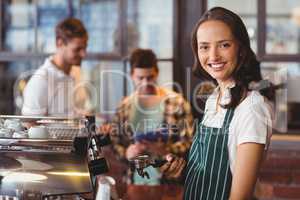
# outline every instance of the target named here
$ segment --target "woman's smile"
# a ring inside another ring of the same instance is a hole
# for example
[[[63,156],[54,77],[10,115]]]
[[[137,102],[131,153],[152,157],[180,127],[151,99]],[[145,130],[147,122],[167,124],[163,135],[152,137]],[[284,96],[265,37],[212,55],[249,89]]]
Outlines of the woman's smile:
[[[209,63],[208,66],[210,67],[215,71],[219,71],[223,70],[226,64],[225,62],[219,62],[217,63]]]
[[[224,82],[231,80],[231,76],[233,72],[237,66],[237,62],[238,52],[239,46],[232,33],[230,29],[226,24],[221,21],[213,20],[209,20],[200,25],[197,32],[198,53],[198,57],[201,65],[207,73],[219,83]]]

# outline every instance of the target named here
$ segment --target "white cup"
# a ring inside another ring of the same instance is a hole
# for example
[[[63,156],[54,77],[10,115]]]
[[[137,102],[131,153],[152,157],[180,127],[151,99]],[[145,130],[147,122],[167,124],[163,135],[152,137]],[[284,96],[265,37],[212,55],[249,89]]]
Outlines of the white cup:
[[[23,129],[23,127],[21,121],[18,119],[7,119],[6,121],[5,119],[4,126],[5,127],[9,129],[11,129],[15,131],[22,131]]]
[[[1,128],[0,129],[0,139],[2,137],[7,138],[11,138],[13,134],[13,131],[11,129]]]
[[[119,198],[116,189],[116,182],[113,177],[104,175],[100,175],[98,176],[97,177],[97,181],[98,183],[96,195],[96,199],[94,200],[111,200],[109,199],[118,200]]]
[[[5,120],[1,118],[0,119],[0,127],[3,127],[4,126],[4,122]]]
[[[47,127],[43,126],[33,126],[28,130],[28,134],[29,138],[40,138],[38,139],[44,138],[48,138],[49,134]]]
[[[28,133],[24,131],[16,131],[18,132],[14,132],[12,136],[14,138],[28,138]]]

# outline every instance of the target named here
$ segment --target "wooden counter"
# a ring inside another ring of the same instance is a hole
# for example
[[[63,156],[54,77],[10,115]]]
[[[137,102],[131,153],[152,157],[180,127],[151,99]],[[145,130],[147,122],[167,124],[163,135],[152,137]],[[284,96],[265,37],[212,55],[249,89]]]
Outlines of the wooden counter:
[[[286,200],[293,199],[299,199],[300,195],[300,135],[282,134],[273,134],[272,139],[267,157],[262,167],[260,175],[260,180],[262,184],[262,192],[259,199],[270,200],[278,198]],[[117,187],[120,197],[124,200],[176,200],[182,199],[183,192],[183,188],[178,186],[141,186],[121,184],[121,174],[125,173],[120,163],[116,161],[112,155],[107,157],[111,165],[111,172],[108,174],[116,178],[118,184]]]
[[[109,146],[103,147],[103,150],[106,158],[109,163],[110,167],[109,171],[106,175],[112,176],[116,181],[116,187],[119,197],[123,200],[182,200],[183,196],[183,186],[175,185],[148,186],[140,185],[128,185],[125,183],[123,175],[126,173],[126,166],[120,162],[116,160]]]
[[[183,188],[179,186],[172,185],[152,186],[145,186],[131,185],[127,185],[127,190],[125,194],[123,195],[122,200],[182,200],[183,198]]]

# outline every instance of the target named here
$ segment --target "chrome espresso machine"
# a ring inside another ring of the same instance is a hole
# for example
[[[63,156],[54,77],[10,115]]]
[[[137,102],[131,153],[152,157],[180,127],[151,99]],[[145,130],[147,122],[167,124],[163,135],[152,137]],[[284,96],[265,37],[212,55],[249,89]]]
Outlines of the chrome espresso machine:
[[[110,143],[109,137],[102,137],[95,134],[95,119],[93,116],[81,118],[71,118],[24,116],[0,115],[0,199],[26,200],[45,199],[86,199],[82,196],[90,196],[93,200],[93,195],[86,194],[92,194],[95,189],[95,176],[108,172],[108,166],[100,147]],[[22,125],[34,124],[31,128],[27,129]]]

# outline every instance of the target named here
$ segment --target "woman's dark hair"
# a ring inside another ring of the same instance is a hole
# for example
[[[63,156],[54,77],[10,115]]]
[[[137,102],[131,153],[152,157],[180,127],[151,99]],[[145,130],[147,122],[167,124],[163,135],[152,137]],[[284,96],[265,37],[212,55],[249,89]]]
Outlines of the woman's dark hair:
[[[129,59],[131,68],[131,73],[133,72],[134,68],[142,68],[147,69],[152,68],[154,67],[157,72],[159,71],[157,63],[157,58],[154,52],[150,49],[146,49],[136,48],[131,54]]]
[[[217,20],[222,22],[226,24],[230,29],[235,39],[237,40],[239,47],[237,66],[233,72],[232,76],[236,84],[235,87],[230,90],[232,98],[230,103],[224,106],[226,108],[234,108],[241,102],[249,88],[249,83],[254,82],[259,82],[262,78],[260,70],[260,64],[250,46],[250,41],[247,30],[244,24],[239,16],[231,11],[221,7],[215,7],[204,13],[204,14],[197,23],[192,33],[192,47],[194,58],[193,72],[197,76],[216,83],[216,80],[211,77],[202,67],[198,58],[198,53],[197,32],[200,25],[205,22],[211,20]]]

